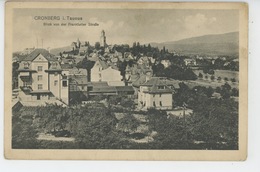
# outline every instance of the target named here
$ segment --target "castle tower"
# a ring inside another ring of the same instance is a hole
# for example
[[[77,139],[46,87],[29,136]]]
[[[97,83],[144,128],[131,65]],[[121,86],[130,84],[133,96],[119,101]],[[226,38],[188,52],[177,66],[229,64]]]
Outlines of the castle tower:
[[[78,37],[77,42],[77,48],[80,48],[81,43]]]
[[[103,29],[101,32],[100,41],[100,45],[101,47],[105,47],[106,45],[106,39],[105,32]]]

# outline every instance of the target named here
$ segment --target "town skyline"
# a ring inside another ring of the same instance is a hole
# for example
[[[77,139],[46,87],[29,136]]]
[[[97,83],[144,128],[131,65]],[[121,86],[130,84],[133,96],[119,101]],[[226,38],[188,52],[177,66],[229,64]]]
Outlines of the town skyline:
[[[36,47],[38,38],[38,48],[56,48],[70,45],[71,41],[78,38],[82,41],[88,41],[93,45],[101,40],[99,38],[101,30],[105,30],[108,39],[107,44],[127,44],[132,45],[133,42],[139,42],[145,44],[156,42],[156,43],[180,40],[193,37],[214,34],[220,34],[239,31],[238,15],[238,11],[232,10],[147,10],[72,10],[68,11],[56,10],[48,10],[48,14],[43,10],[18,10],[16,9],[14,13],[14,38],[16,38],[13,51],[20,51],[25,48]],[[86,23],[87,26],[69,26],[65,27],[59,26],[43,26],[43,23],[50,21],[39,20],[35,20],[33,16],[41,16],[46,14],[56,16],[63,16],[82,17],[82,20],[78,21],[69,21],[73,23]],[[96,22],[99,26],[88,26],[90,24],[95,24]]]

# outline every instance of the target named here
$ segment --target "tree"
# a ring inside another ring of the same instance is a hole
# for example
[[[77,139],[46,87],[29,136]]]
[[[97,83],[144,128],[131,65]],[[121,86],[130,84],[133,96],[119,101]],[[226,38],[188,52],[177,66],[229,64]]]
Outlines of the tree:
[[[93,67],[95,63],[95,62],[88,60],[86,56],[82,61],[77,64],[78,69],[79,68],[82,68],[87,70],[87,80],[90,81],[91,81],[91,70]]]
[[[180,118],[172,116],[168,116],[165,111],[161,111],[154,109],[150,109],[147,111],[148,121],[149,132],[155,131],[158,133],[157,134],[154,138],[154,145],[156,149],[183,149],[187,148],[191,141],[189,135],[188,131],[186,130],[185,123],[188,121],[184,121],[184,118]]]
[[[213,75],[212,74],[210,78],[213,82],[215,80],[215,76]]]
[[[92,106],[91,104],[91,106],[81,107],[80,112],[75,112],[79,113],[79,117],[75,120],[74,124],[73,133],[76,139],[76,143],[78,144],[79,148],[86,149],[97,149],[120,148],[125,144],[121,143],[124,141],[124,137],[118,132],[117,131],[115,127],[117,122],[115,117],[111,114],[109,110],[103,106],[97,105]]]
[[[231,94],[230,89],[231,91],[231,86],[227,83],[225,83],[225,84],[221,86],[221,95],[223,99],[229,99]]]
[[[121,105],[126,108],[133,109],[135,108],[135,104],[134,100],[131,99],[124,96],[123,96],[120,102]]]
[[[189,68],[185,70],[183,74],[184,75],[182,79],[181,77],[180,79],[185,80],[196,80],[197,79],[197,75]]]
[[[203,77],[202,72],[201,74],[200,72],[198,76],[201,80]]]
[[[18,87],[18,73],[19,63],[17,62],[13,62],[12,65],[12,89],[14,89]]]
[[[208,67],[203,68],[203,73],[206,74],[214,75],[215,73],[213,69],[211,68],[209,67],[211,66],[206,66]]]
[[[125,61],[121,62],[120,60],[118,63],[118,67],[121,75],[123,78],[124,80],[125,78],[125,72],[127,64],[127,62]]]
[[[238,97],[239,95],[239,90],[236,88],[232,88],[231,92],[231,96],[233,96]]]
[[[212,87],[208,87],[206,91],[206,95],[210,98],[214,92],[214,89]]]
[[[238,149],[238,114],[237,110],[239,105],[231,99],[221,100],[223,99],[208,99],[207,101],[203,101],[199,102],[201,107],[200,109],[194,108],[194,112],[189,121],[190,122],[187,127],[190,132],[190,137],[194,140],[203,142],[203,144],[197,146],[201,149],[206,149],[204,148],[211,149]],[[226,142],[226,144],[222,144],[222,142]]]
[[[224,79],[226,82],[229,81],[229,80],[226,76]]]
[[[221,93],[221,88],[220,87],[216,87],[215,91],[218,93]]]
[[[223,79],[219,76],[217,79],[219,82]]]
[[[231,78],[231,82],[234,82],[232,83],[236,82],[236,79],[235,78]]]
[[[17,149],[33,149],[38,147],[38,143],[37,139],[38,135],[38,132],[33,124],[33,114],[25,113],[22,112],[26,109],[23,108],[18,112],[13,111],[12,118],[12,148]]]
[[[57,131],[63,131],[65,128],[67,122],[67,118],[68,118],[64,112],[64,107],[63,109],[62,105],[52,104],[48,104],[44,107],[38,107],[37,112],[37,116],[35,117],[39,118],[40,126],[40,127],[45,129],[46,132],[51,133],[55,135]]]
[[[173,98],[175,106],[182,106],[184,102],[188,102],[192,97],[191,98],[192,93],[188,86],[185,83],[181,82],[180,84],[179,82],[179,87],[180,87],[177,91],[173,96]]]
[[[123,118],[119,120],[117,127],[120,130],[126,133],[131,133],[136,131],[138,126],[139,126],[139,121],[131,114],[126,114]]]
[[[152,69],[153,67],[153,72],[157,77],[161,77],[164,76],[164,65],[160,63],[158,64],[153,66]]]
[[[99,48],[101,47],[99,42],[96,42],[95,45],[95,49],[97,50],[101,49]]]

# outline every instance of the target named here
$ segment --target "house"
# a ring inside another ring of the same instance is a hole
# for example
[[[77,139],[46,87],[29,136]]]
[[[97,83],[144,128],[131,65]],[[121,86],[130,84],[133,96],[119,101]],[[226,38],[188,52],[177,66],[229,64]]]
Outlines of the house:
[[[168,81],[164,78],[156,77],[152,77],[151,79],[140,85],[140,88],[138,92],[138,107],[143,110],[148,110],[146,109],[152,108],[164,110],[167,110],[172,109],[172,105],[173,101],[172,96],[174,92],[174,85],[170,82]]]
[[[134,94],[134,90],[132,86],[109,86],[108,82],[104,82],[100,81],[102,82],[90,82],[86,85],[88,85],[88,95],[91,96],[105,96],[122,95],[128,95],[130,96]]]
[[[88,51],[88,46],[81,46],[79,49],[79,54],[80,56],[84,56]]]
[[[19,62],[19,57],[15,56],[13,56],[12,59],[12,63]]]
[[[197,64],[196,65],[196,60],[195,59],[187,58],[183,60],[185,61],[184,62],[186,66],[196,66]]]
[[[132,85],[136,88],[139,88],[141,84],[143,84],[146,80],[151,78],[153,74],[151,67],[147,67],[146,65],[134,65],[131,67],[127,66],[125,72],[126,72],[125,76],[127,84],[128,85]]]
[[[69,90],[70,91],[87,91],[88,81],[87,82],[87,77],[83,75],[79,76],[80,75],[73,75],[75,76],[70,76],[69,78],[70,82],[69,87],[70,85]]]
[[[122,77],[119,70],[118,69],[113,63],[108,64],[104,61],[99,59],[99,60],[96,61],[92,69],[91,70],[91,82],[99,82],[103,81],[104,82],[108,82],[109,86],[123,86],[124,84],[123,80],[122,82]]]
[[[165,65],[164,66],[164,68],[166,68],[170,66],[171,64],[170,60],[161,60],[161,64]]]
[[[61,67],[59,62],[54,58],[54,56],[44,49],[36,49],[23,59],[19,65],[18,72],[19,72],[18,77],[19,99],[23,101],[44,101],[48,102],[50,100],[59,100],[68,105],[68,71],[64,71]]]

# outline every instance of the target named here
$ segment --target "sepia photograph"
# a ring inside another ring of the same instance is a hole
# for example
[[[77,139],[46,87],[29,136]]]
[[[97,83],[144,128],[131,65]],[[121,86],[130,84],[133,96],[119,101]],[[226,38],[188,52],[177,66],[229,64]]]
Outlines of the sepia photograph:
[[[62,3],[26,3],[6,3],[6,47],[5,66],[9,71],[5,75],[5,155],[11,159],[79,159],[172,160],[245,160],[247,144],[247,6],[243,3],[206,3],[202,5],[197,3]],[[183,155],[177,154],[173,151],[183,151]]]

